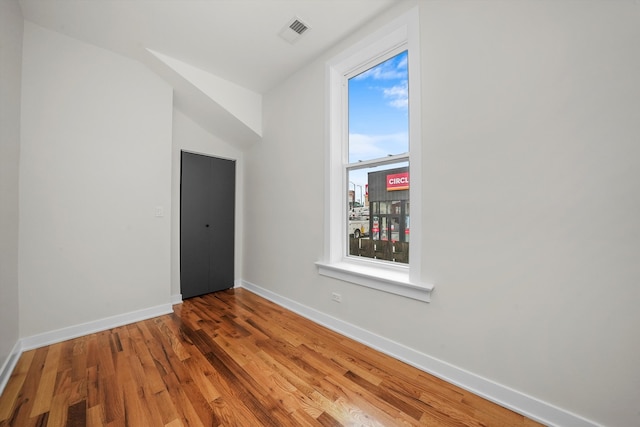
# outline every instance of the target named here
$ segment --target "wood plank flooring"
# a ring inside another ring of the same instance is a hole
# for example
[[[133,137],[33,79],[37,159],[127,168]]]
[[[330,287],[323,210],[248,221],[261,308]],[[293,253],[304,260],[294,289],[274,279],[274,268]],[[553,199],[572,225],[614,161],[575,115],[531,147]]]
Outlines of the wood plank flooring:
[[[535,426],[539,424],[313,323],[242,288],[194,298],[174,307],[174,313],[29,351],[23,353],[0,399],[0,426],[133,426],[279,426]]]

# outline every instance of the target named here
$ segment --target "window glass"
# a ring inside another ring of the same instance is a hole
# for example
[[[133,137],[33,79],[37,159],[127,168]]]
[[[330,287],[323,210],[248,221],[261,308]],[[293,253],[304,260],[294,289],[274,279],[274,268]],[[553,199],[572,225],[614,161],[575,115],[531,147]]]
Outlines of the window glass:
[[[348,91],[349,163],[355,163],[409,152],[408,123],[408,55],[406,50],[353,77],[348,80]]]
[[[408,263],[408,241],[405,236],[408,222],[408,213],[405,208],[409,201],[409,169],[408,154],[409,150],[408,93],[408,53],[404,50],[373,66],[348,78],[348,135],[347,193],[349,211],[347,215],[348,255],[372,258],[377,260]],[[403,249],[404,256],[398,257],[393,254]]]

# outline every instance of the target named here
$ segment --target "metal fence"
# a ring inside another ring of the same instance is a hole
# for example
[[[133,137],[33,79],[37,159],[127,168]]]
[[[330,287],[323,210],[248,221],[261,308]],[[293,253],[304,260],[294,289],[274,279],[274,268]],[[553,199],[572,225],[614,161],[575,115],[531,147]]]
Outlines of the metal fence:
[[[353,256],[359,256],[390,261],[402,263],[408,263],[409,259],[409,242],[398,242],[378,240],[374,240],[366,238],[350,238],[349,250],[349,254]]]

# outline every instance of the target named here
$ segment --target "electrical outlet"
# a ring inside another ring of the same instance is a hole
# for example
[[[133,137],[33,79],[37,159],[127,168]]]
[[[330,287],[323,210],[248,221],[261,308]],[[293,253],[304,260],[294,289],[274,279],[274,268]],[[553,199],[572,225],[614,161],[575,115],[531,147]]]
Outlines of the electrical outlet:
[[[342,302],[342,298],[341,294],[334,292],[332,294],[332,300],[339,303]]]

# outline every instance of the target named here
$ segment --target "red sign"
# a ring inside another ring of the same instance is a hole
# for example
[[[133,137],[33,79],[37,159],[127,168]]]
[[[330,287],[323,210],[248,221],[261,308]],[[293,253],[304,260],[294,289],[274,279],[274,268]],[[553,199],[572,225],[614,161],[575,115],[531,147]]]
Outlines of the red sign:
[[[386,180],[386,185],[387,191],[392,191],[405,190],[409,189],[409,173],[407,172],[402,173],[387,175]]]

